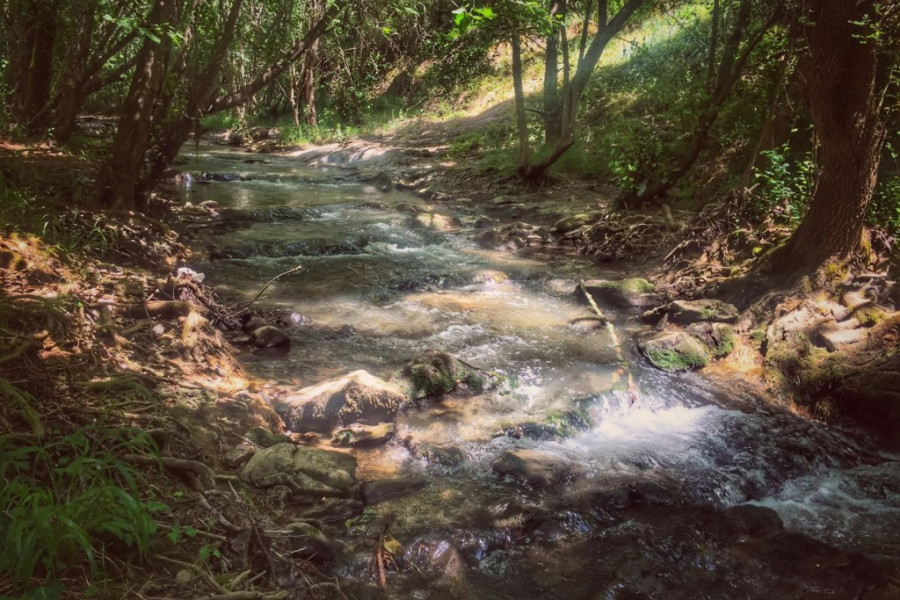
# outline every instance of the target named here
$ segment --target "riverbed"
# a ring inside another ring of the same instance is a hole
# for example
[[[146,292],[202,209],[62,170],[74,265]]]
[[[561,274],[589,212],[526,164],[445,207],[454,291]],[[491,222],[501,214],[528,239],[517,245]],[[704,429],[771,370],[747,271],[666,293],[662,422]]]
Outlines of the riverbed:
[[[625,274],[562,250],[531,246],[515,252],[486,249],[473,240],[493,222],[474,203],[428,203],[412,193],[359,181],[357,164],[338,154],[313,167],[296,157],[249,154],[238,149],[205,145],[184,149],[180,190],[184,202],[214,201],[229,214],[224,224],[197,231],[194,243],[199,259],[192,267],[225,296],[250,300],[275,275],[303,266],[267,288],[262,307],[287,315],[283,328],[292,340],[290,352],[246,352],[245,365],[256,377],[299,388],[361,369],[386,379],[424,350],[440,350],[502,377],[506,384],[487,391],[465,391],[397,417],[395,439],[380,447],[355,450],[360,481],[390,478],[423,480],[427,484],[413,493],[370,506],[350,518],[322,525],[342,548],[327,568],[350,598],[378,597],[371,543],[388,514],[396,515],[390,534],[397,540],[394,563],[388,566],[389,595],[393,598],[888,598],[886,575],[900,563],[900,460],[874,447],[861,432],[829,427],[791,413],[760,396],[735,373],[731,381],[698,373],[668,374],[650,368],[633,349],[632,336],[644,329],[631,310],[601,305],[614,329],[582,326],[593,314],[573,293],[579,279],[619,279]],[[514,452],[550,466],[552,477],[530,481],[499,475],[496,461]]]

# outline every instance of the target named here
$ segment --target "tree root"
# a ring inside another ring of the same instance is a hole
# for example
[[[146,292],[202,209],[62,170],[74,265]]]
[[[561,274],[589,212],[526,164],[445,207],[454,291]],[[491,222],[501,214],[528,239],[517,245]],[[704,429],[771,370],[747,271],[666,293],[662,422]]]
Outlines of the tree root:
[[[197,491],[203,491],[215,488],[215,473],[210,467],[202,463],[192,460],[169,457],[157,457],[138,455],[125,455],[123,459],[143,465],[158,465],[181,476]]]

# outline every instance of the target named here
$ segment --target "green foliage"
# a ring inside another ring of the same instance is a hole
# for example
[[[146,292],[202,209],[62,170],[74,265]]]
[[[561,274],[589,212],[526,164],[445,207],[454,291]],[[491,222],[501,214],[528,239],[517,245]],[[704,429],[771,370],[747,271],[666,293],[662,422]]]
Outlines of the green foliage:
[[[790,225],[797,225],[802,220],[813,192],[817,169],[814,156],[810,153],[791,155],[788,142],[779,147],[762,152],[763,164],[755,168],[754,177],[761,202],[757,207],[758,213],[754,216],[759,219],[771,214],[779,222]]]
[[[142,558],[148,551],[156,526],[151,513],[166,508],[159,503],[138,500],[140,474],[120,457],[127,453],[155,451],[155,445],[144,432],[125,428],[109,428],[91,424],[57,440],[41,443],[29,442],[27,437],[12,435],[0,436],[0,476],[3,482],[0,492],[0,575],[8,577],[22,590],[42,584],[52,584],[66,568],[86,565],[92,575],[104,572],[104,554],[113,549],[128,552],[136,559]]]
[[[882,227],[894,238],[900,237],[900,150],[896,149],[892,142],[886,142],[885,147],[885,155],[886,169],[884,163],[881,176],[873,194],[867,217],[869,224]]]

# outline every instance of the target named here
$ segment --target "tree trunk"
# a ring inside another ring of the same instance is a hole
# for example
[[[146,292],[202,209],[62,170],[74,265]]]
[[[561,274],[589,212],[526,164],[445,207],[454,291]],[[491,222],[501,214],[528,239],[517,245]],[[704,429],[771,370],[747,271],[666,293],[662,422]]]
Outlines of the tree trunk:
[[[149,146],[153,123],[154,105],[159,95],[170,48],[170,40],[165,37],[158,44],[147,38],[139,51],[134,77],[123,105],[109,160],[102,166],[99,179],[99,199],[101,208],[121,210],[136,210],[140,208],[137,190],[137,185]],[[155,0],[148,20],[153,26],[169,27],[174,26],[177,14],[175,0]]]
[[[511,38],[512,69],[516,111],[516,120],[519,139],[519,154],[517,162],[519,173],[527,177],[527,173],[522,172],[528,169],[530,161],[530,146],[524,93],[520,38],[519,33],[514,33]]]
[[[44,124],[45,119],[35,120],[34,116],[39,114],[50,98],[53,75],[53,53],[57,29],[58,0],[35,2],[13,2],[9,8],[11,13],[9,49],[11,94],[10,111],[13,122],[27,129],[27,133],[38,131]]]
[[[561,132],[561,109],[558,80],[559,76],[559,32],[555,31],[546,37],[546,43],[545,64],[543,86],[543,104],[544,136],[545,143],[550,144],[559,139]],[[550,11],[551,15],[556,13],[558,7],[551,3]]]
[[[810,110],[819,146],[819,174],[808,212],[798,228],[783,247],[773,254],[767,266],[777,276],[787,280],[812,272],[832,258],[844,259],[859,248],[866,214],[875,184],[886,128],[880,109],[892,68],[890,61],[898,60],[872,39],[866,39],[866,31],[860,23],[877,20],[874,0],[858,2],[834,2],[830,0],[810,0],[808,25],[804,29],[810,55],[799,64],[808,80]]]

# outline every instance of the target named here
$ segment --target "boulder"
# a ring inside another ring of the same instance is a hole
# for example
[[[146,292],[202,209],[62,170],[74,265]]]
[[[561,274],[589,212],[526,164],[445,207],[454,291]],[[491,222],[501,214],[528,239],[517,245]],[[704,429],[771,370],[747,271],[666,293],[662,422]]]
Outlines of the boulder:
[[[461,384],[465,384],[468,388],[479,391],[485,388],[487,381],[485,374],[466,365],[451,355],[440,351],[428,351],[418,356],[404,367],[400,373],[400,377],[408,382],[411,397],[415,398],[432,397],[438,397],[456,391]]]
[[[688,325],[699,322],[735,323],[739,316],[739,311],[734,305],[714,299],[702,299],[700,300],[678,300],[669,304],[666,311],[670,322],[682,325]]]
[[[652,283],[642,278],[631,278],[617,281],[603,280],[589,280],[584,282],[584,287],[597,303],[622,308],[645,308],[658,303],[659,297],[654,293],[655,289]],[[575,290],[576,296],[586,302],[579,288]]]
[[[654,331],[639,337],[637,341],[638,349],[650,362],[654,366],[662,370],[672,372],[685,371],[704,367],[709,364],[712,354],[709,348],[700,340],[689,332],[679,331]]]
[[[721,358],[727,356],[733,351],[736,339],[734,329],[729,325],[725,323],[718,323],[704,322],[691,325],[686,329],[703,342],[708,347],[715,358]]]
[[[328,433],[339,426],[347,426],[356,423],[372,425],[392,420],[407,400],[400,387],[376,377],[363,370],[359,370],[342,377],[331,379],[284,396],[276,401],[275,410],[282,416],[289,429],[297,431],[307,430]]]
[[[272,326],[267,325],[257,329],[252,332],[251,337],[252,342],[256,347],[263,348],[270,348],[277,347],[288,348],[290,345],[290,338],[280,330]]]
[[[352,495],[355,482],[356,459],[349,454],[284,443],[272,446],[255,454],[243,469],[240,476],[244,482],[258,488],[270,488],[276,486],[285,486],[296,496],[335,496],[348,497]]]
[[[561,484],[574,478],[581,470],[577,465],[570,463],[552,455],[531,449],[518,449],[504,452],[492,463],[492,469],[500,475],[509,477],[535,487],[544,487]]]
[[[558,235],[562,235],[578,229],[592,222],[597,219],[598,215],[585,213],[581,213],[563,218],[554,223],[552,227],[552,232]]]
[[[257,447],[245,442],[243,442],[230,450],[224,455],[224,464],[230,468],[237,469],[243,467],[254,455],[257,451]]]

